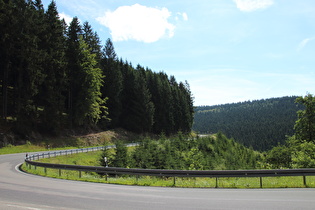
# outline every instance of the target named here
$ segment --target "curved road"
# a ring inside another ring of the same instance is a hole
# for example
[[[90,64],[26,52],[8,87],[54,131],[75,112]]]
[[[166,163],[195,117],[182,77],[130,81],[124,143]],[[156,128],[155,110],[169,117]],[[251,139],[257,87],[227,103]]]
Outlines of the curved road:
[[[31,210],[46,209],[132,209],[179,209],[183,210],[188,209],[314,209],[315,205],[315,189],[246,189],[242,190],[238,189],[201,189],[179,188],[147,187],[113,185],[62,180],[50,178],[40,177],[23,173],[16,170],[16,166],[22,162],[25,154],[13,154],[11,155],[0,155],[0,209],[16,210],[25,209]]]

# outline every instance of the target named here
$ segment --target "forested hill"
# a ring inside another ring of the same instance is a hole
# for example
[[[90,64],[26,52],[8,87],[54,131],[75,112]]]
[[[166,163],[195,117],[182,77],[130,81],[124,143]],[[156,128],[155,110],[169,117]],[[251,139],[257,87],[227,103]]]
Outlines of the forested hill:
[[[0,1],[0,102],[1,117],[0,124],[0,133],[12,132],[19,135],[24,139],[28,138],[31,140],[34,133],[59,135],[60,130],[69,130],[73,132],[95,129],[123,128],[138,133],[175,134],[179,131],[190,133],[193,120],[193,100],[188,82],[177,82],[174,76],[169,76],[163,72],[155,72],[147,67],[145,68],[140,65],[134,66],[130,63],[118,57],[114,49],[114,45],[109,38],[103,46],[98,35],[88,22],[80,23],[79,18],[74,17],[68,26],[59,16],[56,4],[53,0],[45,11],[41,0],[17,0],[15,1]]]
[[[195,108],[195,112],[193,130],[202,133],[214,133],[221,131],[230,138],[234,138],[238,142],[243,144],[246,146],[251,146],[257,150],[266,150],[270,149],[274,146],[284,143],[287,135],[293,135],[294,131],[293,127],[297,118],[297,111],[303,109],[303,107],[295,103],[296,96],[289,97],[285,97],[251,101],[213,106],[200,106]]]

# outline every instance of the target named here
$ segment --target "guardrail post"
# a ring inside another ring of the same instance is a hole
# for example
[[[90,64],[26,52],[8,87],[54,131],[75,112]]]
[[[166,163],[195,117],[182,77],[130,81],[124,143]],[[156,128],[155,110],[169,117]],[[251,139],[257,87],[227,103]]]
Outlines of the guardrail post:
[[[173,186],[176,186],[176,177],[174,175]]]
[[[306,177],[307,176],[303,175],[303,182],[304,186],[308,186],[306,184]]]
[[[82,176],[82,172],[80,170],[79,172],[79,178],[83,177]]]
[[[48,168],[44,167],[44,172],[46,176],[47,174],[47,169]]]
[[[261,189],[263,185],[262,184],[262,177],[260,177],[260,187]]]
[[[59,169],[59,178],[61,175],[61,169]]]
[[[215,188],[218,188],[218,177],[216,177],[216,183]]]

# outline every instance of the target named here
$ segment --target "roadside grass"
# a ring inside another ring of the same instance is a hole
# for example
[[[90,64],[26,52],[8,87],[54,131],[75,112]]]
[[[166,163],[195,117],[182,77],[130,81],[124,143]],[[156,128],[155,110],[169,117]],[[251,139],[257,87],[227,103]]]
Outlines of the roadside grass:
[[[68,147],[50,148],[49,149],[45,146],[29,144],[26,144],[24,145],[15,146],[9,145],[0,149],[0,155],[8,154],[21,153],[26,153],[44,151],[56,150],[60,150],[75,149],[79,147]]]
[[[260,177],[238,177],[234,178],[222,177],[218,178],[198,177],[194,178],[178,177],[160,177],[140,176],[120,175],[122,176],[110,175],[106,176],[95,173],[64,170],[44,168],[40,167],[28,166],[28,168],[25,163],[20,167],[25,171],[37,175],[63,179],[112,184],[128,185],[149,186],[174,187],[193,188],[260,188]],[[304,186],[303,177],[301,176],[292,176],[288,177],[262,177],[262,188],[296,188],[315,187],[315,176],[306,176],[306,186]],[[100,166],[98,161],[102,151],[95,152],[92,152],[68,155],[66,156],[59,156],[51,158],[40,159],[40,162],[59,164],[90,165],[88,166]]]
[[[126,131],[122,129],[112,129],[114,130],[109,130],[97,133],[93,133],[81,136],[76,136],[54,137],[48,137],[41,139],[36,139],[32,141],[26,141],[26,144],[17,146],[12,145],[7,143],[5,147],[0,148],[0,155],[4,154],[23,153],[37,152],[41,151],[58,150],[74,149],[79,148],[84,148],[96,146],[107,145],[113,144],[117,140],[122,140],[126,142],[132,142],[137,141],[146,137]]]

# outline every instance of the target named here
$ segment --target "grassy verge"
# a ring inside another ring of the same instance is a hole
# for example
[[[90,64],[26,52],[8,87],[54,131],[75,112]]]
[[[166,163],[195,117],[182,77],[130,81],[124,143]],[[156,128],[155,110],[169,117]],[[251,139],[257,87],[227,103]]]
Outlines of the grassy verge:
[[[38,145],[32,145],[24,144],[26,145],[12,146],[10,145],[6,147],[1,148],[0,151],[0,155],[6,154],[23,153],[37,152],[41,151],[58,150],[75,149],[79,147],[63,147],[57,148],[47,149],[47,147]]]
[[[64,179],[93,182],[128,185],[151,186],[174,187],[183,187],[206,188],[213,188],[217,187],[222,188],[260,188],[260,177],[232,178],[186,178],[160,177],[138,176],[102,176],[96,173],[83,172],[52,169],[46,169],[39,167],[35,168],[34,166],[28,168],[24,163],[21,168],[26,172],[38,175]],[[263,188],[292,188],[315,187],[315,176],[308,176],[306,179],[307,186],[304,186],[303,181],[303,177],[263,177],[262,182]],[[94,152],[76,154],[65,156],[59,156],[55,158],[46,159],[42,159],[39,161],[43,162],[59,164],[67,164],[88,165],[95,166],[99,165],[98,160],[102,151]]]
[[[116,130],[111,130],[79,136],[56,137],[54,138],[44,138],[40,140],[38,139],[31,142],[27,141],[24,145],[15,146],[10,144],[4,147],[0,148],[0,155],[5,154],[22,153],[43,151],[54,150],[62,150],[69,149],[84,148],[103,145],[107,144],[111,144],[117,140],[122,140],[126,142],[134,142],[145,137],[143,136],[126,131],[122,129],[114,129]]]

